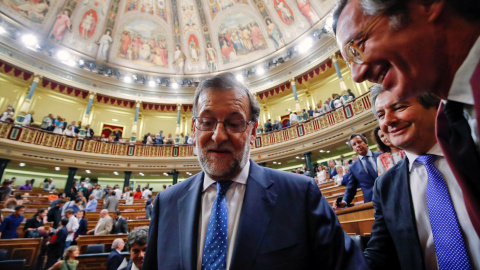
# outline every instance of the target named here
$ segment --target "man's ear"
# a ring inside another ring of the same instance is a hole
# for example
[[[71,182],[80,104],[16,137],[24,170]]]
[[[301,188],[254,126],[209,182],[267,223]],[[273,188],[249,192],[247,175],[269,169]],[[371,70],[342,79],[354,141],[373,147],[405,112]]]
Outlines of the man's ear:
[[[255,124],[252,129],[251,133],[250,142],[251,145],[254,145],[256,137],[256,131],[258,126],[258,122],[255,122]]]
[[[440,15],[443,11],[445,6],[445,0],[440,0],[436,1],[432,1],[431,3],[424,4],[421,4],[423,9],[422,11],[426,16],[426,17],[429,22],[433,22],[437,20]]]
[[[196,133],[197,131],[195,127],[195,121],[192,117],[192,127],[191,125],[192,131],[192,136],[191,136],[194,142],[193,141],[193,145],[196,145]]]

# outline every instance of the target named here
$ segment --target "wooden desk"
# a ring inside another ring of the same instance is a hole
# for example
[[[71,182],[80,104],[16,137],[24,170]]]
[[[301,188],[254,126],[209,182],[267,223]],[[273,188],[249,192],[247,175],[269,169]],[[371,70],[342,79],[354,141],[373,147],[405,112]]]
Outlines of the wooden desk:
[[[128,220],[136,220],[137,217],[146,217],[146,213],[144,209],[143,211],[123,212],[122,210],[122,217],[126,218]],[[86,212],[85,218],[89,224],[92,222],[95,224],[97,223],[100,217],[100,212]],[[113,219],[113,213],[109,212],[109,214]]]
[[[76,258],[79,262],[78,267],[77,265],[77,270],[103,270],[108,269],[106,265],[108,260],[109,253],[104,253],[102,254],[90,256],[85,256],[83,255]],[[129,253],[124,256],[124,257],[128,262],[130,258],[130,257]]]
[[[144,220],[127,220],[128,232],[129,230],[129,232],[138,227],[145,226],[149,226],[150,224],[150,220],[142,219]],[[87,220],[88,224],[88,230],[91,230],[95,228],[98,222],[98,219],[97,221],[93,221],[91,222]]]
[[[23,270],[31,269],[35,269],[36,263],[40,252],[41,244],[44,238],[19,238],[15,239],[0,239],[0,250],[8,250],[8,260],[21,260],[26,259]]]
[[[341,223],[345,221],[352,221],[368,219],[373,217],[374,210],[372,202],[368,202],[363,204],[351,207],[350,207],[335,211],[340,222]]]
[[[347,234],[364,235],[370,235],[372,230],[372,226],[375,220],[376,219],[372,217],[372,218],[357,220],[340,222],[341,225],[343,229]]]
[[[77,240],[77,245],[81,254],[84,254],[88,245],[95,244],[104,244],[105,246],[105,252],[110,252],[111,250],[111,246],[114,240],[118,238],[124,239],[125,243],[128,236],[128,234],[110,234],[108,235],[83,235],[78,237]]]

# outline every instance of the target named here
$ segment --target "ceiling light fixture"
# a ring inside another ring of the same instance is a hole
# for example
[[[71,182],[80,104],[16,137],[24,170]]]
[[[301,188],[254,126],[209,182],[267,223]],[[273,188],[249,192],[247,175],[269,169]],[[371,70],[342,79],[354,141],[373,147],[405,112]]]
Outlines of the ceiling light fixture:
[[[6,32],[5,28],[4,28],[0,26],[0,34],[2,34],[6,33]]]
[[[55,167],[55,170],[58,171],[60,170],[60,167]]]
[[[90,174],[92,172],[90,170],[86,170],[86,173]]]
[[[311,37],[306,37],[298,46],[298,50],[300,53],[304,53],[308,51],[313,45],[313,41]]]
[[[131,83],[132,81],[132,77],[128,76],[125,76],[124,78],[124,82],[127,83]]]
[[[26,34],[21,37],[21,41],[28,47],[32,47],[33,48],[38,45],[38,41],[36,37],[32,34]]]
[[[70,59],[70,55],[67,51],[63,50],[59,50],[56,54],[56,56],[59,60],[64,61],[68,61],[66,60]]]
[[[236,76],[236,80],[240,82],[243,82],[244,81],[244,77],[240,74],[237,74]]]
[[[116,175],[119,175],[119,173],[115,171],[116,172],[112,172]]]
[[[171,87],[175,89],[179,88],[179,84],[175,82],[171,84]]]
[[[27,164],[25,163],[19,163],[20,168],[21,167],[23,167]]]
[[[318,151],[321,153],[326,152],[323,150]]]
[[[139,175],[143,176],[145,175],[141,172],[140,171]]]
[[[265,69],[263,67],[259,67],[256,71],[256,74],[259,75],[263,75],[265,73]]]
[[[156,84],[154,80],[150,80],[148,83],[148,84],[150,87],[154,87]]]

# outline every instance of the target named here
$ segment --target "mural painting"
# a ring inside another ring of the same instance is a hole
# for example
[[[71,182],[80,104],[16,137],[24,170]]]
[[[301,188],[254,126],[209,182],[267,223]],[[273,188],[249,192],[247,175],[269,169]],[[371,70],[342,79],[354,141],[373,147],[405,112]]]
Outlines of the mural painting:
[[[207,45],[206,52],[206,56],[208,65],[210,72],[213,72],[217,70],[216,64],[217,58],[217,54],[215,50],[210,42],[208,42]]]
[[[275,0],[273,1],[274,7],[278,15],[282,22],[288,25],[289,25],[294,22],[294,16],[292,11],[287,3],[283,0]]]
[[[297,0],[297,4],[299,9],[303,15],[307,18],[311,26],[312,25],[313,26],[318,20],[319,22],[319,18],[315,11],[312,8],[310,4],[309,0]]]
[[[236,61],[236,60],[241,59],[252,53],[266,49],[267,47],[264,37],[256,21],[252,18],[242,13],[235,13],[225,18],[222,24],[220,25],[218,34],[219,44],[221,49],[222,59],[224,64]]]
[[[180,47],[180,45],[176,45],[175,47],[174,58],[174,63],[173,61],[174,69],[176,74],[184,74],[184,67],[186,58]]]
[[[2,0],[1,2],[6,6],[14,10],[14,12],[22,17],[26,18],[30,21],[36,24],[43,24],[48,14],[51,9],[52,1],[44,0],[30,0],[26,1],[22,0]]]
[[[210,15],[212,19],[213,20],[218,13],[229,8],[234,6],[236,4],[248,4],[246,0],[208,0],[208,8]]]
[[[128,61],[129,66],[163,67],[168,68],[168,58],[166,36],[160,27],[156,23],[146,20],[136,20],[127,24],[120,30],[120,34],[118,38],[118,49],[116,55],[117,59],[122,59]]]
[[[200,53],[199,44],[198,40],[196,36],[192,34],[192,35],[189,36],[188,43],[189,50],[191,59],[195,62],[197,62],[199,61]]]
[[[132,11],[140,11],[140,12],[158,16],[162,18],[166,23],[167,21],[167,8],[166,1],[164,0],[127,0],[126,3],[125,9],[125,13]]]
[[[84,39],[89,39],[94,34],[97,24],[98,20],[97,13],[95,10],[91,9],[87,11],[86,11],[83,16],[80,23],[78,28],[79,32],[79,36]]]
[[[110,44],[114,41],[113,40],[111,36],[111,32],[110,30],[106,30],[104,34],[97,43],[99,46],[97,53],[97,57],[96,58],[101,61],[107,62],[108,53],[110,48]]]
[[[72,28],[71,15],[71,11],[67,9],[62,11],[58,14],[51,33],[50,38],[56,41],[57,42],[59,42],[63,40],[65,31],[68,30],[71,32]]]
[[[278,27],[272,22],[270,18],[267,18],[265,21],[267,25],[267,28],[269,36],[271,37],[274,42],[276,49],[280,49],[279,48],[284,46],[285,44],[282,38],[282,35]]]

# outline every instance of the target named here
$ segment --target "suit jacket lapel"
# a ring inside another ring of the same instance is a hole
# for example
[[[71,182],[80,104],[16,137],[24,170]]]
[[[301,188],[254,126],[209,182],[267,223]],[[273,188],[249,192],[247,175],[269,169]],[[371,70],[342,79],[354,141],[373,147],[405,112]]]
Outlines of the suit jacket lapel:
[[[230,270],[241,269],[250,269],[255,259],[271,218],[271,215],[278,195],[273,191],[269,189],[275,182],[271,179],[267,171],[259,166],[250,159],[250,169],[249,176],[238,227],[232,259],[230,265]]]
[[[192,179],[190,185],[186,187],[187,189],[186,194],[178,200],[179,236],[179,240],[181,256],[181,261],[182,269],[196,269],[197,255],[198,225],[199,227],[199,214],[201,202],[201,197],[203,185],[203,172]]]

